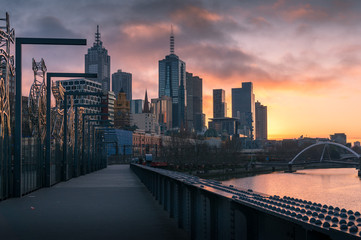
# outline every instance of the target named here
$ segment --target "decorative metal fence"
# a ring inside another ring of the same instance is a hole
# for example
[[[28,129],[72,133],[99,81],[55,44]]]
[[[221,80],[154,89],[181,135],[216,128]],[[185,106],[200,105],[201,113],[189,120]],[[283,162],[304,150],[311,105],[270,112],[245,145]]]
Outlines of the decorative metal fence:
[[[6,12],[6,18],[0,18],[0,200],[11,197],[20,197],[42,187],[48,187],[62,181],[106,167],[105,144],[102,140],[102,130],[90,132],[83,128],[82,115],[84,111],[76,106],[71,102],[69,108],[66,107],[67,94],[72,99],[75,95],[84,94],[80,92],[68,92],[60,85],[51,87],[51,77],[96,77],[96,74],[74,73],[47,73],[47,69],[43,58],[39,63],[32,59],[32,65],[34,73],[34,81],[30,88],[28,97],[22,96],[22,45],[27,44],[44,45],[86,45],[86,39],[27,38],[15,38],[14,30],[10,28],[9,16]],[[14,57],[10,52],[10,45],[15,43],[16,69],[14,65]],[[84,134],[93,140],[87,147],[82,143]],[[51,108],[51,97],[52,93],[56,101],[55,107]],[[100,95],[103,93],[86,93],[85,94]],[[91,125],[88,121],[88,126],[98,124],[95,120]]]

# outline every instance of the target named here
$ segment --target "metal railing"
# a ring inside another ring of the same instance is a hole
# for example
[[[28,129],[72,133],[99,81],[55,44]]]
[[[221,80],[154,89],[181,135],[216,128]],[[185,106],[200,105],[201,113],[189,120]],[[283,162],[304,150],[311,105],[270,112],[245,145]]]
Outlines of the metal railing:
[[[288,197],[271,196],[254,192],[250,189],[239,189],[232,186],[225,186],[215,180],[207,180],[181,173],[135,164],[131,164],[131,168],[171,217],[176,219],[178,226],[188,232],[192,239],[323,239],[361,239],[358,225],[361,221],[360,213],[312,202]]]

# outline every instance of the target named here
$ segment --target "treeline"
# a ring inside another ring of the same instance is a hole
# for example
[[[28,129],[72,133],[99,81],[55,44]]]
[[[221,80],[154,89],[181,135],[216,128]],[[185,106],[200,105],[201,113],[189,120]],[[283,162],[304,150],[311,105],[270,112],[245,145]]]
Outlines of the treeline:
[[[237,140],[228,140],[223,142],[220,147],[218,146],[213,146],[201,140],[177,137],[172,136],[168,142],[162,145],[160,160],[168,163],[171,168],[182,170],[201,170],[218,169],[221,167],[243,167],[249,163],[249,159],[242,157],[241,152],[241,146]]]

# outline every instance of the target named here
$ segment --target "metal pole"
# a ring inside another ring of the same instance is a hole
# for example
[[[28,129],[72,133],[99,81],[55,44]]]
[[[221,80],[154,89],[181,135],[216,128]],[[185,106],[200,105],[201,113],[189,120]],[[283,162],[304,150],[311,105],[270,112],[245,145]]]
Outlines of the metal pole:
[[[88,137],[88,147],[87,152],[88,152],[87,156],[88,160],[87,169],[87,173],[89,173],[91,169],[90,168],[91,163],[90,158],[90,121],[88,121],[88,135],[87,133]]]
[[[81,174],[85,174],[86,171],[85,164],[84,152],[85,142],[84,137],[85,139],[85,116],[87,115],[83,114],[82,117],[82,165]]]
[[[93,131],[92,137],[93,135],[92,144],[93,151],[92,158],[92,162],[91,171],[94,171],[94,166],[95,158],[94,154],[95,156],[95,140],[94,136],[95,130],[94,132],[95,128],[93,124],[93,129],[92,133]]]
[[[78,109],[79,108],[75,107],[75,134],[74,151],[74,176],[77,177],[78,175],[78,151],[77,147],[78,143]]]
[[[64,126],[63,124],[64,129],[63,134],[64,132],[63,149],[63,160],[62,167],[63,165],[62,174],[62,181],[66,181],[67,179],[67,142],[67,109],[68,111],[67,104],[67,94],[65,91],[64,98]]]
[[[47,101],[46,105],[47,109],[46,116],[46,150],[45,169],[45,185],[46,187],[50,187],[51,183],[51,74],[50,76],[48,72],[47,77]]]
[[[21,189],[21,184],[22,180],[21,176],[22,170],[22,139],[22,70],[21,72],[22,64],[22,44],[20,39],[16,38],[16,49],[15,56],[16,84],[15,119],[15,135],[14,160],[14,188],[13,193],[15,197],[21,197],[22,194]]]

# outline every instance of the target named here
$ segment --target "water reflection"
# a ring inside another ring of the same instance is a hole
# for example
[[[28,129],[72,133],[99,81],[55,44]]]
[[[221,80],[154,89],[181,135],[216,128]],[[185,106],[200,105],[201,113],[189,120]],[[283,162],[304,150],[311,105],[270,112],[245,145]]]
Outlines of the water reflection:
[[[223,181],[224,184],[231,184],[238,187],[247,189],[250,188],[256,191],[272,195],[287,196],[304,199],[309,201],[336,206],[357,211],[361,211],[361,181],[357,174],[357,169],[345,168],[343,169],[320,169],[300,170],[294,173],[284,173],[280,172],[249,177],[227,180],[229,181]]]

